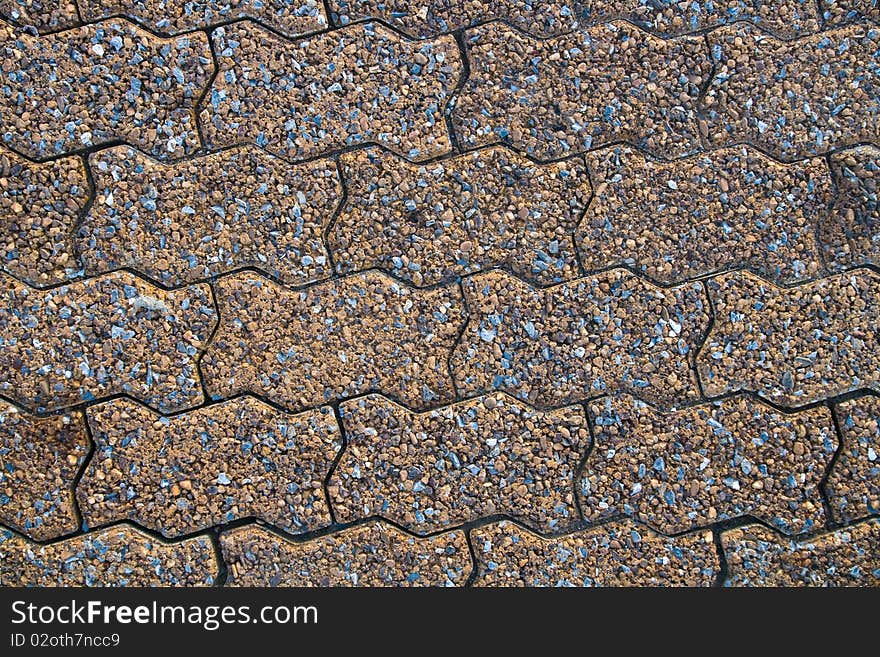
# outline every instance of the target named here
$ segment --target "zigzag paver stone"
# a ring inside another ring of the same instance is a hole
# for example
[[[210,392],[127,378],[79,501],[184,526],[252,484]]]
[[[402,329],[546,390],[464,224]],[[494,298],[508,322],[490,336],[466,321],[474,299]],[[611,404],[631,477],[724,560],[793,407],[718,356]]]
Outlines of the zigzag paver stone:
[[[379,151],[359,151],[341,156],[348,202],[333,226],[329,239],[338,269],[344,273],[376,266],[420,285],[430,285],[499,265],[536,282],[551,283],[576,277],[578,264],[572,233],[590,198],[590,185],[582,159],[540,166],[504,148],[492,148],[429,164],[414,165]]]
[[[89,451],[90,445],[83,416],[79,412],[43,418],[37,418],[5,402],[0,402],[0,522],[36,540],[52,539],[75,531],[79,524],[74,502],[74,480]]]
[[[154,31],[163,34],[176,34],[204,28],[243,18],[251,18],[258,20],[288,36],[295,36],[324,29],[328,26],[322,3],[318,0],[199,0],[183,2],[174,0],[77,0],[84,19],[90,23],[110,16],[122,14],[138,20]]]
[[[171,39],[158,38],[124,20],[115,19],[41,37],[19,33],[0,20],[0,71],[5,83],[0,89],[0,142],[32,158],[41,159],[124,140],[158,157],[175,158],[190,153],[200,146],[194,113],[195,102],[214,70],[206,35],[197,32]]]
[[[838,522],[846,523],[868,515],[880,515],[880,397],[863,397],[836,405],[835,410],[841,434],[842,448],[828,476],[826,488],[832,514]]]
[[[346,25],[353,21],[369,18],[380,18],[404,32],[416,37],[428,37],[465,28],[487,20],[502,19],[531,34],[542,37],[566,33],[578,27],[579,0],[551,0],[547,2],[534,2],[530,0],[435,0],[423,3],[414,3],[407,0],[330,0],[331,12],[339,24]]]
[[[452,108],[452,121],[463,146],[471,147],[501,142],[542,160],[577,154],[622,140],[669,159],[701,150],[697,125],[697,100],[712,68],[702,37],[684,37],[671,40],[660,39],[621,21],[545,41],[530,38],[497,22],[470,30],[465,34],[471,73]]]
[[[728,566],[728,575],[725,585],[730,587],[747,586],[772,587],[813,586],[880,586],[880,521],[870,521],[856,526],[842,529],[800,542],[789,540],[759,525],[753,525],[724,532],[720,537]]]
[[[56,31],[75,26],[79,23],[79,17],[77,13],[77,6],[74,0],[0,0],[0,14],[20,25],[32,27],[41,32]]]
[[[230,572],[227,584],[234,586],[312,586],[316,587],[363,586],[463,586],[473,568],[464,532],[455,530],[431,537],[414,537],[384,522],[370,522],[303,542],[291,542],[253,524],[224,532],[220,539],[224,556]]]
[[[255,267],[290,284],[303,284],[327,277],[332,273],[322,235],[342,196],[337,168],[331,160],[293,166],[250,146],[170,165],[161,164],[128,147],[116,147],[91,155],[90,163],[96,186],[96,197],[77,234],[86,272],[92,275],[120,267],[130,267],[168,286],[182,285],[242,267]]]
[[[542,413],[500,393],[417,414],[381,397],[373,396],[344,402],[340,408],[347,439],[347,446],[327,485],[336,518],[343,522],[380,515],[418,533],[427,533],[496,514],[507,514],[542,532],[561,531],[579,521],[574,496],[574,476],[589,443],[587,422],[582,407],[569,407]]]
[[[670,284],[732,268],[748,267],[773,280],[786,284],[820,275],[821,265],[816,237],[817,225],[826,225],[825,215],[834,193],[827,165],[819,158],[788,165],[780,164],[756,151],[743,147],[725,149],[668,163],[651,159],[628,147],[616,147],[587,155],[591,178],[596,184],[595,196],[578,229],[577,238],[581,259],[587,271],[625,264],[655,280]]]
[[[0,392],[30,410],[45,412],[124,393],[166,412],[200,404],[204,399],[195,360],[216,324],[216,314],[207,285],[196,285],[173,291],[164,291],[126,272],[118,272],[44,291],[35,290],[5,275],[0,275],[4,303],[0,308]]]
[[[793,42],[781,42],[750,26],[731,26],[711,32],[708,37],[716,70],[703,102],[703,133],[714,148],[747,141],[779,159],[797,160],[866,141],[880,141],[880,77],[876,64],[876,54],[880,44],[880,30],[872,26],[854,25]]]
[[[0,260],[4,271],[32,285],[41,286],[59,283],[77,275],[80,268],[73,236],[80,213],[87,203],[89,188],[85,167],[80,157],[63,158],[43,164],[35,164],[0,146]]]
[[[507,274],[495,272],[470,277],[462,283],[471,318],[452,356],[451,366],[459,394],[469,395],[498,388],[538,406],[557,406],[619,390],[630,390],[645,398],[669,405],[696,399],[698,391],[691,365],[692,353],[709,328],[709,311],[702,285],[696,282],[670,289],[659,288],[624,270],[614,270],[548,288],[535,288]]]
[[[316,156],[347,147],[376,142],[411,160],[422,160],[450,152],[451,144],[444,117],[444,107],[463,70],[455,40],[450,35],[430,41],[411,41],[377,23],[359,24],[296,41],[286,41],[250,22],[215,29],[212,36],[220,70],[201,106],[200,116],[203,133],[210,149],[251,142],[291,161]]]
[[[833,154],[829,157],[838,189],[838,198],[829,220],[820,223],[820,238],[824,248],[828,266],[835,271],[866,264],[880,267],[880,200],[877,195],[880,184],[880,149],[869,145]]]
[[[293,534],[329,526],[331,519],[322,486],[342,442],[332,409],[325,407],[298,415],[286,414],[248,396],[167,418],[126,399],[89,407],[87,414],[97,448],[76,490],[86,524],[94,526],[125,518],[172,538],[253,515]]]
[[[704,392],[710,397],[736,391],[752,391],[773,402],[788,406],[800,406],[862,388],[880,389],[880,354],[877,347],[880,336],[880,276],[868,270],[856,270],[790,288],[779,288],[746,272],[727,274],[708,281],[707,288],[713,303],[714,321],[711,331],[697,356],[697,366]]]
[[[48,545],[38,545],[0,528],[0,585],[5,586],[189,586],[211,586],[220,571],[210,539],[205,535],[170,544],[166,544],[132,527],[119,526],[78,536]]]
[[[300,291],[288,290],[260,276],[242,273],[221,278],[214,287],[220,311],[220,327],[200,364],[208,392],[216,399],[247,391],[261,395],[292,409],[329,403],[344,397],[374,391],[390,395],[413,407],[436,405],[453,400],[454,392],[446,363],[464,319],[464,308],[457,287],[451,286],[428,290],[414,290],[383,274],[372,271],[316,285]]]
[[[476,586],[526,587],[631,586],[711,586],[720,568],[711,532],[703,532],[669,539],[628,519],[552,538],[543,538],[507,520],[471,530],[471,537],[477,560]]]
[[[625,513],[665,533],[677,533],[746,514],[762,519],[787,534],[803,533],[821,527],[825,520],[819,485],[838,445],[829,409],[820,407],[787,415],[743,396],[714,404],[706,404],[671,413],[662,413],[633,398],[609,398],[591,405],[595,445],[585,464],[580,486],[581,504],[585,518],[591,522]]]

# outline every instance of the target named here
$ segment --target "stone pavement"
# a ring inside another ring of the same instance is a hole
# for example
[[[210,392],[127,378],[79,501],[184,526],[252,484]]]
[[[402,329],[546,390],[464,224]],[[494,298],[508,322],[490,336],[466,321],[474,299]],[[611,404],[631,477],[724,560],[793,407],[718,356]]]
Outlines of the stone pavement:
[[[658,0],[436,0],[239,0],[0,0],[0,493],[0,585],[519,586],[877,586],[880,579],[880,11],[876,0]]]

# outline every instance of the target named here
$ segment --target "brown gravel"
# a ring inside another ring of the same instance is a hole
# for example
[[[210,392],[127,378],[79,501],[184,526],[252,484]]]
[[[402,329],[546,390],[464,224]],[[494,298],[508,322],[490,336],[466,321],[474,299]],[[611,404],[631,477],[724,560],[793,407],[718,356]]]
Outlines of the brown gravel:
[[[171,538],[246,517],[257,517],[289,532],[306,532],[330,525],[331,519],[322,486],[342,442],[332,409],[327,407],[294,416],[284,414],[253,398],[243,397],[166,419],[136,403],[123,399],[89,407],[87,413],[97,449],[76,490],[86,525],[95,526],[126,518]]]
[[[875,0],[818,0],[826,26],[837,25],[865,19],[866,18],[876,22],[880,21],[880,4]]]
[[[0,73],[6,82],[0,90],[0,123],[5,134],[0,134],[5,144],[34,158],[43,158],[123,139],[159,157],[179,157],[191,152],[200,145],[193,112],[194,102],[214,70],[206,36],[198,32],[172,39],[158,38],[124,20],[114,19],[51,35],[36,37],[16,32],[0,20]]]
[[[711,532],[668,538],[628,520],[624,520],[554,538],[545,539],[511,522],[504,521],[472,530],[471,537],[477,559],[476,586],[526,587],[633,586],[710,586],[715,580],[719,568],[718,557]]]
[[[704,39],[693,37],[665,40],[654,37],[626,23],[616,22],[545,41],[532,39],[500,23],[491,23],[465,33],[471,74],[457,99],[451,116],[462,144],[467,147],[503,142],[542,160],[580,153],[618,141],[626,141],[663,157],[672,158],[695,152],[700,148],[697,127],[697,98],[711,68]]]
[[[5,301],[0,308],[0,392],[28,409],[40,412],[49,411],[122,393],[129,394],[167,413],[201,403],[203,396],[196,367],[196,357],[216,323],[215,310],[206,284],[166,292],[126,272],[119,272],[56,288],[49,292],[39,292],[5,275],[0,275],[1,290]]]
[[[33,27],[40,32],[55,31],[75,26],[79,23],[75,0],[0,0],[0,15],[13,21],[18,25]]]
[[[383,522],[372,522],[300,543],[289,541],[255,525],[250,525],[222,533],[220,539],[224,556],[229,568],[228,586],[295,586],[318,587],[379,586],[463,586],[471,572],[472,564],[464,532],[455,530],[432,537],[417,538]]]
[[[450,152],[451,145],[443,115],[444,107],[463,70],[454,38],[444,36],[433,41],[411,41],[378,24],[360,24],[292,42],[280,38],[248,21],[216,29],[212,35],[220,71],[202,104],[200,118],[205,138],[211,148],[252,142],[290,160],[311,157],[348,146],[377,142],[414,161]]]
[[[876,349],[880,338],[880,276],[868,270],[857,270],[787,289],[779,288],[745,272],[719,276],[706,283],[713,304],[715,320],[708,338],[697,356],[698,371],[706,394],[712,396],[740,390],[753,391],[774,402],[788,406],[799,406],[862,388],[880,389],[880,352]]]
[[[716,70],[703,103],[705,134],[713,148],[748,141],[780,159],[793,160],[823,153],[863,141],[880,141],[880,82],[873,63],[880,44],[880,30],[860,25],[850,26],[790,43],[775,40],[746,24],[713,30],[707,37],[712,49]]]
[[[73,233],[79,214],[85,205],[89,194],[89,188],[84,164],[80,158],[64,158],[45,164],[35,164],[0,146],[0,260],[5,271],[22,280],[36,286],[51,285],[75,276],[80,268],[73,239]]]
[[[532,0],[433,0],[429,2],[412,2],[408,0],[330,0],[329,4],[332,14],[340,25],[367,18],[379,18],[406,33],[416,37],[428,37],[450,32],[488,20],[501,19],[510,22],[519,29],[537,36],[551,36],[576,30],[580,0],[550,0],[546,2],[536,2]]]
[[[119,526],[43,546],[38,545],[0,528],[0,586],[120,586],[211,586],[218,574],[219,569],[210,539],[202,536],[171,544],[166,544],[132,527]]]
[[[713,28],[736,21],[747,21],[783,38],[792,38],[818,31],[819,25],[817,8],[814,0],[731,0],[679,1],[661,0],[657,2],[642,0],[578,0],[584,20],[591,22],[608,21],[618,18],[624,18],[653,33],[668,36],[673,36]]]
[[[343,397],[376,390],[395,397],[413,408],[434,405],[453,400],[454,394],[446,363],[464,319],[464,310],[457,288],[452,286],[428,291],[413,290],[380,273],[366,272],[298,291],[288,290],[260,276],[244,273],[223,277],[215,287],[222,323],[201,364],[209,393],[216,399],[247,391],[265,396],[292,409],[320,405]]]
[[[625,264],[661,283],[674,283],[724,270],[746,266],[777,282],[793,282],[818,276],[821,266],[816,239],[817,224],[822,225],[834,192],[826,163],[819,158],[785,166],[746,147],[731,148],[668,163],[651,159],[630,148],[618,146],[587,155],[590,176],[597,186],[594,199],[579,228],[577,238],[583,266],[589,270]]]
[[[327,28],[328,24],[321,0],[199,0],[182,2],[178,0],[77,0],[84,19],[89,22],[120,14],[129,16],[148,26],[151,30],[161,34],[176,34],[213,26],[217,24],[242,18],[253,18],[289,36],[295,36]]]
[[[880,522],[874,520],[798,543],[787,539],[757,524],[722,533],[722,543],[729,569],[726,586],[762,586],[781,587],[804,586],[864,586],[875,587],[880,585]]]
[[[762,519],[788,535],[810,531],[822,526],[825,520],[819,485],[838,445],[830,410],[820,407],[788,416],[743,396],[714,404],[706,404],[672,413],[661,413],[632,398],[620,396],[591,404],[590,409],[596,444],[586,462],[580,484],[581,504],[585,518],[592,521],[627,513],[665,533],[677,533],[746,514]]]
[[[450,362],[459,393],[465,396],[497,388],[538,406],[556,406],[619,390],[628,390],[659,403],[672,404],[697,398],[698,391],[690,362],[694,345],[699,344],[709,325],[709,313],[702,284],[694,283],[665,291],[623,270],[615,270],[549,288],[535,288],[509,275],[496,272],[470,277],[462,283],[471,318]]]
[[[78,412],[65,415],[39,418],[30,415],[5,402],[0,401],[0,522],[36,540],[52,539],[77,530],[79,525],[73,498],[73,480],[88,453],[90,445],[83,416]]]
[[[841,270],[864,264],[870,264],[880,267],[880,201],[877,196],[880,185],[880,148],[865,146],[830,155],[830,161],[838,189],[838,199],[829,221],[820,222],[820,238],[825,248],[825,256],[830,270]]]
[[[326,160],[294,167],[255,148],[246,147],[166,166],[126,146],[96,152],[89,160],[96,184],[96,198],[77,235],[87,273],[92,275],[120,267],[131,267],[169,286],[182,285],[242,267],[256,267],[290,284],[304,284],[332,274],[322,235],[341,198],[341,188],[335,163]]]
[[[835,520],[844,523],[870,515],[880,515],[880,397],[863,397],[858,399],[835,405],[835,411],[841,432],[842,448],[826,482],[826,491]]]
[[[570,407],[544,413],[532,409],[500,393],[417,414],[377,395],[345,402],[340,407],[348,444],[327,486],[337,520],[345,522],[379,514],[419,534],[427,533],[496,514],[507,514],[542,532],[562,531],[579,520],[574,497],[574,476],[590,440],[583,408]]]
[[[349,200],[330,233],[329,243],[339,270],[344,273],[378,266],[418,285],[429,285],[500,265],[539,283],[558,282],[578,276],[572,233],[590,198],[590,185],[582,159],[539,166],[505,148],[492,148],[430,164],[414,165],[377,149],[342,155],[342,163]]]

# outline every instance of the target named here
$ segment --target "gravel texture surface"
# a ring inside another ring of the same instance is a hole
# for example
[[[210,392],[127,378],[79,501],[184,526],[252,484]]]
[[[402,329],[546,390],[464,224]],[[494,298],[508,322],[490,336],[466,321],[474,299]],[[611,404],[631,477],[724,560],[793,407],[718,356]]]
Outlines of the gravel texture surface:
[[[880,4],[875,0],[442,0],[411,3],[395,0],[0,0],[0,584],[42,585],[543,586],[877,585],[880,433],[880,218]]]

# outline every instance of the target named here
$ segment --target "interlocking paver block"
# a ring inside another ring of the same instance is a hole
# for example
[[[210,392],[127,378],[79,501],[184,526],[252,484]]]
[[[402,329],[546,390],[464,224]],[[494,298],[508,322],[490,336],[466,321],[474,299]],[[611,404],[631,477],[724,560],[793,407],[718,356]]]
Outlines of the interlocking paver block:
[[[247,391],[265,396],[292,409],[317,405],[375,390],[394,397],[411,407],[442,404],[455,398],[446,362],[464,321],[464,307],[457,287],[451,286],[430,290],[414,290],[379,272],[371,271],[316,285],[300,291],[288,290],[262,277],[244,273],[224,277],[214,286],[220,311],[220,327],[201,364],[209,394],[216,399]]]
[[[75,537],[48,545],[38,545],[0,528],[0,585],[7,586],[211,586],[218,574],[219,568],[209,537],[201,536],[169,544],[164,543],[132,527],[119,526]]]
[[[702,126],[713,147],[748,142],[781,159],[796,160],[862,142],[880,140],[880,80],[876,68],[876,54],[880,45],[880,29],[858,25],[842,28],[792,42],[784,42],[765,35],[755,28],[747,25],[722,28],[707,35],[717,69],[703,101],[707,123]]]
[[[172,538],[253,515],[290,532],[306,532],[330,525],[331,519],[322,485],[343,442],[331,408],[325,407],[298,415],[285,414],[251,397],[242,397],[166,419],[135,402],[117,399],[88,409],[87,414],[97,448],[76,490],[85,521],[90,527],[126,518]]]
[[[80,22],[74,0],[0,0],[0,15],[15,22],[16,24],[35,28],[39,32],[55,31],[75,26]]]
[[[332,274],[322,235],[342,196],[336,165],[327,160],[294,166],[250,146],[170,165],[162,164],[125,146],[94,153],[89,161],[95,181],[97,196],[77,234],[86,272],[93,274],[121,267],[131,267],[169,286],[181,285],[242,267],[256,267],[290,284],[304,284]]]
[[[673,0],[648,1],[644,0],[579,0],[581,21],[605,22],[618,18],[623,18],[650,32],[666,36],[673,36],[712,28],[737,21],[748,21],[783,38],[791,38],[817,31],[819,27],[817,6],[814,0],[776,0],[769,2],[762,0],[710,0],[703,2],[682,2]]]
[[[377,395],[345,402],[340,407],[347,439],[347,446],[327,486],[337,519],[344,522],[379,514],[417,533],[427,533],[495,514],[511,515],[539,531],[561,531],[579,520],[574,497],[574,475],[589,444],[587,421],[582,407],[569,407],[542,413],[500,393],[417,414]]]
[[[0,402],[0,522],[37,540],[52,539],[77,530],[79,522],[74,505],[74,479],[88,452],[90,444],[82,414],[78,412],[64,415],[41,418],[34,417],[5,402]]]
[[[5,275],[0,275],[4,302],[0,307],[0,391],[24,407],[41,413],[122,393],[133,396],[166,413],[203,402],[196,360],[202,346],[216,325],[216,317],[208,285],[196,285],[174,291],[164,291],[126,272],[118,272],[59,287],[47,292],[35,290]]]
[[[869,515],[880,515],[880,399],[873,397],[864,397],[836,405],[835,410],[841,434],[842,448],[829,474],[826,487],[832,513],[838,522],[848,522]]]
[[[341,156],[347,191],[347,203],[328,237],[337,267],[343,273],[377,266],[421,286],[436,283],[500,265],[541,284],[577,277],[577,262],[572,233],[590,198],[590,185],[582,159],[540,166],[504,148],[492,148],[429,164],[415,165],[380,151],[359,151]]]
[[[369,18],[379,18],[404,32],[417,37],[427,37],[450,32],[492,19],[501,19],[511,23],[519,29],[537,36],[551,36],[568,32],[577,28],[579,0],[552,0],[545,2],[535,2],[531,0],[437,0],[421,3],[404,0],[330,0],[331,12],[339,24],[346,25],[353,21]]]
[[[824,215],[834,193],[827,165],[819,158],[789,165],[780,164],[754,150],[743,147],[725,149],[668,163],[651,159],[628,147],[616,147],[587,155],[590,174],[597,187],[594,198],[579,227],[577,237],[583,266],[590,270],[625,264],[655,280],[669,284],[731,268],[748,267],[777,282],[793,282],[818,276],[821,266],[816,238],[817,225],[826,223]]]
[[[199,0],[183,2],[175,0],[78,0],[84,20],[91,22],[121,14],[140,21],[152,30],[161,34],[176,34],[200,29],[243,18],[253,18],[288,36],[295,36],[327,28],[327,20],[320,0]]]
[[[867,19],[880,21],[880,4],[875,0],[820,0],[819,4],[825,24],[829,26]]]
[[[463,586],[473,567],[464,532],[456,530],[430,537],[416,538],[384,522],[371,522],[303,542],[289,541],[255,525],[250,525],[225,532],[220,537],[223,553],[229,569],[228,586],[312,586],[316,587],[369,586]]]
[[[500,23],[491,23],[465,33],[470,62],[470,77],[455,102],[452,114],[454,126],[465,147],[504,142],[539,159],[550,159],[582,152],[618,141],[626,141],[661,157],[677,157],[700,150],[697,126],[697,99],[711,69],[707,48],[702,38],[684,37],[672,40],[660,39],[620,21],[545,41],[530,38]]]
[[[877,196],[880,183],[880,148],[865,146],[830,155],[830,160],[839,192],[838,198],[830,218],[820,223],[820,237],[828,266],[834,271],[865,264],[880,266],[880,201]]]
[[[724,532],[721,539],[728,567],[726,586],[766,586],[780,587],[803,586],[880,586],[880,522],[871,521],[843,529],[800,542],[787,539],[757,524]]]
[[[75,157],[63,158],[43,164],[35,164],[0,146],[0,260],[5,271],[35,286],[56,284],[76,275],[80,268],[73,239],[74,228],[89,196],[89,188],[85,167],[81,159]]]
[[[462,283],[471,318],[450,362],[458,391],[465,396],[498,388],[538,406],[556,406],[619,390],[628,390],[659,403],[679,403],[699,396],[691,364],[692,351],[709,329],[709,308],[700,282],[664,290],[624,270],[614,270],[548,288],[536,288],[499,271],[470,277]]]
[[[211,148],[251,142],[290,160],[311,157],[350,146],[376,142],[415,161],[450,152],[451,144],[442,112],[463,70],[455,40],[450,35],[430,41],[411,41],[377,23],[360,24],[295,41],[285,40],[248,21],[214,30],[213,38],[220,71],[202,103],[200,118],[206,141]]]
[[[581,586],[711,586],[719,569],[718,557],[711,532],[668,538],[631,521],[623,520],[553,538],[543,538],[507,520],[471,530],[471,537],[477,560],[476,586],[522,587]]]
[[[0,138],[4,144],[34,158],[45,158],[122,139],[160,157],[180,157],[199,147],[200,142],[195,123],[194,105],[214,69],[206,35],[198,32],[171,39],[159,38],[121,19],[114,19],[41,37],[35,37],[17,32],[0,20],[0,71],[5,82],[0,88]]]
[[[745,272],[723,275],[708,281],[707,286],[714,308],[714,324],[697,357],[698,370],[706,395],[714,396],[741,390],[752,391],[774,402],[788,406],[799,406],[862,388],[880,389],[880,353],[877,348],[880,332],[880,275],[867,270],[856,270],[786,289],[777,287]]]
[[[593,521],[625,513],[665,533],[675,533],[746,515],[762,519],[790,535],[819,528],[825,520],[819,485],[838,445],[829,409],[820,407],[787,415],[744,396],[669,413],[657,411],[630,397],[609,398],[590,406],[596,444],[585,464],[580,486],[581,504],[585,518]]]

